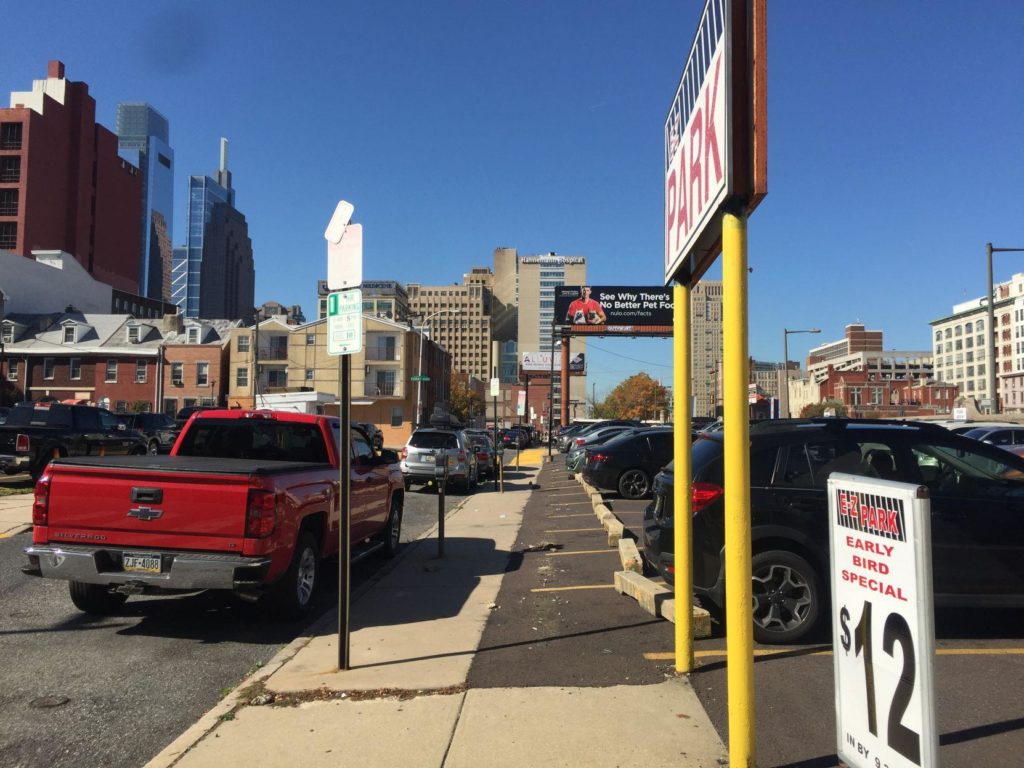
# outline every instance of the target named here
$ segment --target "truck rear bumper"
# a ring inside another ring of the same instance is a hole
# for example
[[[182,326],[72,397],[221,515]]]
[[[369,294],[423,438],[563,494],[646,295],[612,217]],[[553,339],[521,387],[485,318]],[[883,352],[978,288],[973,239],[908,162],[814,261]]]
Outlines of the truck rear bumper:
[[[0,472],[11,475],[29,471],[31,464],[31,457],[27,456],[9,455],[0,455]]]
[[[28,575],[113,586],[128,585],[146,588],[172,590],[224,589],[252,589],[261,586],[271,563],[271,558],[212,553],[64,545],[33,545],[24,550],[30,562],[21,570]],[[160,573],[125,571],[122,566],[124,553],[160,556]]]

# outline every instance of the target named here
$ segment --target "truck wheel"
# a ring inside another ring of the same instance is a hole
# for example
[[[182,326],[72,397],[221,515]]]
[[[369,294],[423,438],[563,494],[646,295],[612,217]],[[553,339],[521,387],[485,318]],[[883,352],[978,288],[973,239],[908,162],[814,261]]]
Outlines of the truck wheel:
[[[314,536],[307,531],[301,531],[298,535],[291,563],[287,571],[274,587],[271,593],[271,601],[274,614],[283,620],[294,620],[306,613],[311,606],[319,574],[319,547]]]
[[[69,591],[72,602],[80,610],[86,613],[100,615],[107,615],[115,613],[123,607],[128,595],[110,592],[108,586],[74,581],[69,581]]]
[[[401,499],[395,498],[392,502],[386,526],[382,532],[382,537],[383,545],[382,553],[385,558],[393,558],[397,553],[400,545],[401,527],[403,512],[403,505]]]
[[[150,455],[157,455],[159,451],[159,444],[157,440],[153,440],[148,443],[147,449],[147,453]]]

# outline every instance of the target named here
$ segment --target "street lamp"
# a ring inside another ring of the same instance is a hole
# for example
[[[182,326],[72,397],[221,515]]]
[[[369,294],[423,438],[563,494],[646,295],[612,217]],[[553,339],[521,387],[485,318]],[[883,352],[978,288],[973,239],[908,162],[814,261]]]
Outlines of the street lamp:
[[[549,367],[549,384],[548,427],[548,462],[552,462],[552,446],[553,438],[552,434],[553,426],[554,392],[553,380],[554,358],[556,349],[562,345],[562,340],[554,341],[555,332],[553,326],[552,331],[552,340],[550,352]]]
[[[415,429],[421,417],[421,406],[423,355],[424,337],[424,329],[429,327],[429,322],[431,318],[444,313],[461,314],[461,310],[457,309],[441,309],[425,317],[422,324],[419,329],[420,334],[419,353],[419,359],[417,379],[417,391],[416,412],[414,416],[413,429]]]
[[[817,334],[821,333],[820,329],[816,328],[801,330],[790,330],[784,328],[784,358],[783,362],[784,372],[784,389],[786,409],[786,418],[791,418],[789,391],[788,385],[789,381],[788,354],[788,335],[802,333]]]
[[[994,252],[1024,252],[1024,248],[1006,248],[994,247],[990,241],[986,245],[988,288],[988,374],[988,389],[990,404],[989,413],[998,414],[1000,410],[999,400],[996,391],[996,348],[994,316],[994,291],[992,257]]]

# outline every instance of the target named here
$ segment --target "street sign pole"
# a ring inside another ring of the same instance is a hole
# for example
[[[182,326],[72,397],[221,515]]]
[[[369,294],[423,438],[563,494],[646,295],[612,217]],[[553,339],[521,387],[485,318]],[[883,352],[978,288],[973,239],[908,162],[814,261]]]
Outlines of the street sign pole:
[[[351,473],[349,468],[351,463],[350,448],[351,358],[348,354],[339,356],[339,379],[340,383],[339,402],[340,427],[338,440],[339,454],[340,534],[339,552],[338,669],[343,670],[350,670],[350,586],[351,558]]]

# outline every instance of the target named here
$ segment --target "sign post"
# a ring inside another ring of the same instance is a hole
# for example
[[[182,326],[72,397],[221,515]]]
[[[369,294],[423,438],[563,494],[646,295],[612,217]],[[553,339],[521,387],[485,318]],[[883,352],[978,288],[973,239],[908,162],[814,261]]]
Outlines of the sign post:
[[[874,768],[880,764],[892,768],[932,768],[937,765],[938,743],[934,681],[934,627],[929,497],[927,487],[836,473],[828,479],[837,754],[850,768]]]
[[[336,292],[328,295],[328,354],[339,357],[339,430],[337,443],[339,466],[339,582],[338,627],[338,669],[350,670],[351,475],[351,354],[362,351],[362,293],[358,286],[362,279],[362,226],[349,224],[354,207],[344,200],[339,202],[325,232],[328,254],[328,287]]]

